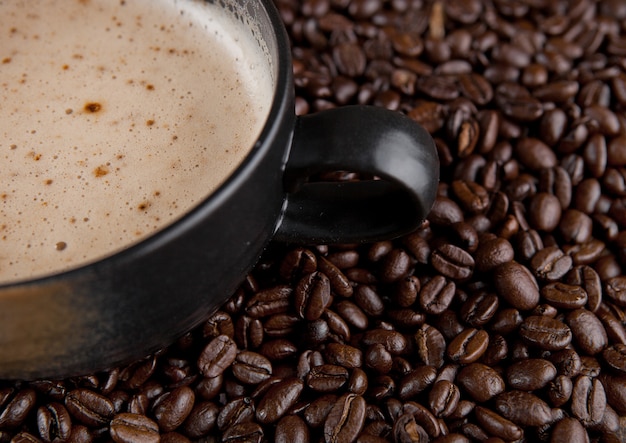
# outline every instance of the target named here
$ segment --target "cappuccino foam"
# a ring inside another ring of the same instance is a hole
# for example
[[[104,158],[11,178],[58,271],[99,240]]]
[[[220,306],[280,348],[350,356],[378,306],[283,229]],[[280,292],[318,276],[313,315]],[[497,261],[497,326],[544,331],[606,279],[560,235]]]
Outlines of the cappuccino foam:
[[[242,31],[242,25],[215,6],[196,0],[42,0],[36,1],[0,0],[0,283],[52,274],[89,263],[132,245],[184,215],[217,188],[250,152],[269,112],[273,91],[270,69],[255,40]]]

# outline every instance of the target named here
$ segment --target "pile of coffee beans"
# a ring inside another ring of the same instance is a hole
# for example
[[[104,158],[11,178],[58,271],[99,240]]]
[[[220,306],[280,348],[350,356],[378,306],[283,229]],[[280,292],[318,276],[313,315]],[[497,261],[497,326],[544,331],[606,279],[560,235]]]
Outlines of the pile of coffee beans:
[[[298,114],[351,104],[371,104],[402,112],[424,125],[435,138],[441,161],[441,185],[432,213],[417,231],[396,240],[360,245],[272,245],[235,295],[205,323],[168,348],[128,366],[73,379],[0,383],[0,442],[100,441],[131,442],[384,442],[624,442],[626,408],[626,136],[626,3],[619,0],[276,0],[292,40]],[[361,178],[350,171],[338,171],[319,180],[353,180]]]

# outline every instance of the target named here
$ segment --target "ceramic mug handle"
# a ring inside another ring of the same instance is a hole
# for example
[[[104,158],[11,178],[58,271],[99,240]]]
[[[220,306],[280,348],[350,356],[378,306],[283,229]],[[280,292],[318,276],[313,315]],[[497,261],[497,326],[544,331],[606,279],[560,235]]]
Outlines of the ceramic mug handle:
[[[439,162],[434,142],[425,129],[403,114],[375,106],[345,106],[297,118],[293,141],[284,176],[286,194],[283,216],[277,228],[274,238],[280,241],[300,243],[304,242],[321,244],[372,241],[400,236],[417,228],[427,215],[435,201],[439,177]],[[327,182],[309,181],[310,177],[322,173],[343,170],[374,176],[376,180],[367,180],[348,182]]]

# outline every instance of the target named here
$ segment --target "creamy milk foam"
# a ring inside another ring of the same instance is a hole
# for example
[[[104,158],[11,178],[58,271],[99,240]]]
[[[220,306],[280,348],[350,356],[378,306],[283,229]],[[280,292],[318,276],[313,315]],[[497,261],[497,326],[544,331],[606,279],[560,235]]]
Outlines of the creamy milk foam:
[[[269,69],[254,40],[246,41],[240,29],[217,8],[200,1],[146,0],[0,0],[0,283],[39,276],[82,265],[127,247],[180,217],[215,189],[239,164],[252,147],[268,114],[272,93]]]

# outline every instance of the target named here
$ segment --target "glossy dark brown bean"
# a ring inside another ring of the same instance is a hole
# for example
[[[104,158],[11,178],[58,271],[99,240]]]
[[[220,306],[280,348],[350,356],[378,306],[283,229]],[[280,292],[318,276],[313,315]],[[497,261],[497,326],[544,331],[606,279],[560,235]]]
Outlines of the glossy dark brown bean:
[[[212,378],[221,374],[234,360],[237,354],[237,345],[231,338],[225,335],[219,335],[209,342],[203,350],[198,359],[197,364],[200,371],[205,377]]]
[[[458,387],[452,382],[445,380],[440,380],[433,385],[429,393],[429,407],[432,413],[437,417],[448,417],[456,408],[460,399],[460,392]]]
[[[508,367],[507,372],[507,383],[511,388],[526,391],[535,391],[541,389],[556,377],[557,373],[556,367],[550,362],[544,359],[527,359],[515,362]]]
[[[110,424],[110,434],[112,439],[117,443],[129,443],[133,442],[142,443],[157,443],[160,441],[159,426],[154,421],[143,415],[128,413],[121,413],[113,417]]]
[[[326,347],[324,355],[328,363],[350,368],[362,367],[363,354],[360,349],[352,346],[339,343],[329,343]]]
[[[365,421],[366,403],[362,396],[351,394],[345,394],[336,400],[337,401],[329,413],[324,423],[324,439],[327,443],[336,442],[354,442],[362,429]]]
[[[193,404],[195,399],[195,393],[190,387],[182,386],[160,396],[155,402],[153,412],[160,429],[166,432],[172,431],[180,426],[185,420],[193,408]]]
[[[558,282],[546,284],[541,290],[541,297],[549,304],[557,308],[568,309],[576,309],[584,307],[587,303],[588,299],[587,292],[582,287],[575,285],[570,285]]]
[[[526,310],[533,309],[538,303],[540,298],[539,287],[536,280],[530,271],[524,266],[514,261],[503,264],[495,268],[493,272],[493,276],[496,290],[499,296],[508,302],[513,307],[520,310]]]
[[[504,263],[512,261],[514,257],[514,250],[510,242],[502,238],[496,237],[482,242],[481,242],[474,256],[477,271],[482,272],[486,272],[491,270]]]
[[[546,350],[554,351],[563,349],[569,345],[572,339],[572,332],[568,325],[558,320],[543,316],[529,316],[522,322],[519,332],[521,338],[531,345]]]
[[[407,400],[417,395],[433,384],[437,376],[437,370],[434,366],[422,365],[415,368],[401,379],[398,384],[398,395],[400,399]]]
[[[473,399],[479,402],[485,402],[504,391],[505,387],[504,379],[492,368],[480,363],[472,363],[462,368],[457,375],[457,381],[462,389],[468,393]]]
[[[619,276],[608,279],[605,283],[605,294],[608,296],[609,300],[622,307],[626,307],[626,276]]]
[[[419,328],[414,337],[416,345],[416,350],[421,360],[424,364],[439,367],[443,365],[446,346],[445,339],[438,329],[430,325],[424,324]]]
[[[552,422],[552,412],[550,407],[536,395],[522,391],[511,390],[500,394],[495,399],[495,407],[497,412],[520,427],[529,426],[541,426]]]
[[[446,351],[448,358],[461,364],[467,364],[472,363],[478,360],[486,350],[489,343],[489,337],[486,331],[473,328],[467,328],[453,339],[449,344]]]
[[[262,428],[259,424],[251,422],[244,422],[231,426],[224,431],[222,435],[222,441],[225,443],[237,443],[241,442],[250,443],[259,443],[263,440],[264,433]]]
[[[302,277],[295,289],[294,294],[294,303],[296,307],[298,315],[306,320],[312,321],[320,318],[324,311],[330,305],[331,293],[330,281],[326,275],[320,272],[313,272]]]
[[[620,343],[616,343],[611,345],[604,349],[602,353],[602,357],[605,363],[613,370],[619,373],[626,373],[626,345]]]
[[[287,415],[280,419],[276,426],[274,437],[274,441],[277,443],[290,443],[295,442],[308,443],[310,440],[310,433],[308,428],[303,419],[296,415]]]
[[[601,352],[606,346],[608,342],[608,338],[604,327],[596,315],[590,311],[581,308],[567,314],[565,320],[572,332],[573,338],[578,347],[582,352],[590,355],[594,355]]]
[[[2,398],[3,408],[0,412],[0,429],[9,428],[17,428],[22,424],[32,409],[35,407],[37,395],[34,389],[25,389],[14,393],[13,389],[6,389],[2,394]]]
[[[456,285],[453,281],[449,281],[442,275],[437,275],[423,285],[419,293],[419,302],[420,306],[426,313],[433,314],[440,314],[448,308],[454,296]]]
[[[349,373],[346,368],[336,365],[324,364],[322,365],[312,367],[305,380],[306,386],[318,392],[334,392],[340,389],[349,379]]]
[[[495,314],[499,306],[499,300],[496,294],[483,292],[480,292],[466,300],[461,307],[459,315],[463,322],[473,327],[480,327],[488,323]]]
[[[39,431],[39,434],[44,441],[49,442],[56,440],[66,440],[70,437],[72,424],[71,418],[66,408],[61,403],[53,402],[39,407],[37,411],[37,427]]]
[[[473,274],[474,264],[474,259],[470,254],[457,246],[450,244],[444,244],[433,250],[431,257],[431,262],[434,268],[444,276],[457,281],[468,279]]]
[[[485,431],[492,435],[507,441],[512,441],[519,440],[524,434],[523,430],[517,425],[491,410],[480,406],[475,406],[474,413],[478,422]]]
[[[264,424],[277,422],[298,400],[304,386],[302,381],[296,378],[289,378],[272,385],[259,402],[256,409],[256,418],[258,422]]]
[[[243,383],[252,384],[257,384],[268,379],[272,374],[272,366],[270,361],[265,357],[258,353],[250,351],[240,351],[237,355],[232,363],[231,368],[233,375]]]
[[[573,384],[570,377],[563,375],[558,375],[553,381],[549,383],[548,388],[547,394],[552,406],[556,407],[560,407],[570,400],[572,394],[573,388]]]
[[[381,344],[389,352],[393,354],[399,354],[403,353],[408,344],[406,338],[400,332],[381,328],[376,328],[365,332],[362,337],[361,343],[368,346],[370,345]]]
[[[69,392],[65,400],[65,406],[72,416],[82,423],[88,426],[97,427],[106,426],[114,415],[115,411],[113,403],[106,397],[96,392],[86,389],[81,388]]]
[[[586,426],[598,425],[601,421],[606,407],[606,396],[604,387],[598,379],[585,376],[579,376],[574,382],[571,400],[571,409],[573,416],[577,418]]]
[[[193,439],[195,439],[206,436],[215,428],[218,416],[220,412],[219,408],[216,403],[208,401],[203,401],[199,402],[196,402],[182,428],[182,432],[187,436]]]
[[[573,260],[571,256],[565,254],[563,250],[556,246],[547,246],[534,254],[530,261],[529,266],[537,278],[543,279],[549,281],[557,281],[570,271],[573,265]]]
[[[370,317],[376,317],[381,315],[384,311],[384,303],[380,295],[371,286],[365,285],[358,285],[355,290],[353,298],[356,304]]]

